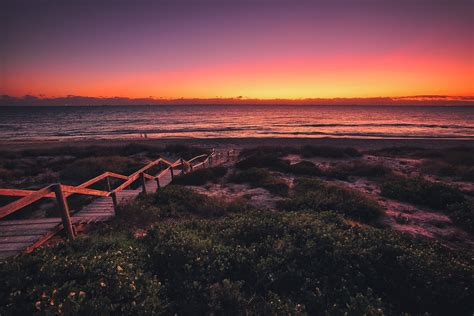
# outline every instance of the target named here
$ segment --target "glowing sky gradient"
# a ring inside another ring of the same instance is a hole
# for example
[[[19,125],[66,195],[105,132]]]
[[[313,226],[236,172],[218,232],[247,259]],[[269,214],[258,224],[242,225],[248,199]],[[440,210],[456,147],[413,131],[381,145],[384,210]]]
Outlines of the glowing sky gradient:
[[[290,1],[194,1],[152,2],[119,0],[106,2],[94,1],[20,1],[4,5],[0,12],[1,41],[0,56],[0,93],[13,96],[32,95],[56,96],[75,95],[99,97],[116,96],[138,98],[227,98],[236,97],[269,99],[276,98],[316,98],[396,96],[431,94],[452,95],[474,95],[473,1],[427,1],[423,0],[401,1]]]

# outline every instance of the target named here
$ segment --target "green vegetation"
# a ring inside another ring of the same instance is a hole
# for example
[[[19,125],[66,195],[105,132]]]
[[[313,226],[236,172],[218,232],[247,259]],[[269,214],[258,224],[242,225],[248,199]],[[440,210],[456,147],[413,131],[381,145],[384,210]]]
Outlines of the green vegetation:
[[[246,170],[241,171],[234,174],[229,178],[229,181],[237,183],[247,183],[254,187],[260,187],[265,189],[274,194],[282,196],[287,196],[289,188],[287,183],[285,181],[269,172],[268,170],[259,168],[251,168]]]
[[[396,177],[384,182],[381,186],[381,194],[384,196],[407,202],[430,207],[442,211],[448,215],[454,223],[472,233],[474,233],[474,203],[466,198],[461,191],[453,187],[440,183],[428,181],[421,178],[416,178]]]
[[[117,211],[116,218],[118,228],[123,227],[135,227],[146,228],[165,218],[188,218],[192,217],[209,218],[222,216],[230,213],[247,210],[249,208],[240,200],[228,203],[221,199],[209,197],[198,193],[191,189],[177,185],[169,185],[161,189],[156,193],[146,195],[127,205],[120,206]]]
[[[385,166],[380,164],[375,164],[363,162],[354,162],[349,164],[338,164],[324,171],[323,176],[330,178],[334,178],[342,180],[346,180],[351,176],[371,178],[381,178],[391,174],[391,170]]]
[[[286,211],[304,211],[319,212],[331,210],[358,221],[369,223],[375,222],[383,213],[379,204],[362,193],[358,191],[334,185],[327,184],[321,181],[314,179],[307,179],[303,178],[296,181],[291,197],[279,203],[279,208]]]
[[[370,227],[351,227],[333,213],[324,212],[317,214],[303,213],[250,212],[229,217],[224,220],[204,220],[155,226],[143,239],[117,233],[86,238],[4,262],[0,264],[0,280],[2,287],[0,298],[0,314],[31,314],[36,311],[45,314],[64,314],[71,313],[94,314],[290,314],[369,315],[398,314],[442,314],[469,315],[474,308],[472,259],[424,240],[418,240],[404,234]]]
[[[447,209],[447,213],[450,218],[454,223],[468,231],[474,234],[474,201],[461,201],[463,202],[458,202],[448,205]]]
[[[146,264],[144,248],[139,245],[130,237],[117,234],[112,234],[79,239],[70,243],[64,243],[54,248],[47,248],[38,250],[31,254],[0,264],[0,276],[2,287],[0,294],[0,315],[31,315],[36,312],[46,315],[97,314],[136,314],[160,312],[166,304],[162,299],[161,285],[156,276],[144,270]]]
[[[309,161],[303,161],[305,160],[292,164],[288,167],[287,172],[292,173],[296,175],[313,176],[322,174],[322,171],[313,163]]]
[[[455,178],[459,180],[468,181],[474,181],[474,148],[470,147],[455,147],[440,149],[428,149],[413,147],[391,147],[370,152],[376,155],[402,157],[419,158],[423,159],[421,169],[426,173],[446,177],[446,176]]]
[[[220,167],[215,167],[199,169],[192,172],[176,178],[173,182],[173,184],[190,185],[203,185],[210,181],[215,181],[225,176],[227,172],[227,167],[218,166]]]
[[[128,169],[134,165],[139,167],[139,162],[143,163],[145,158],[156,159],[161,155],[179,157],[187,159],[209,152],[203,149],[182,145],[169,145],[164,147],[142,144],[130,144],[118,146],[64,146],[40,149],[31,149],[19,151],[8,151],[0,152],[0,182],[2,186],[20,185],[25,188],[35,188],[59,181],[69,181],[76,183],[89,179],[88,176],[94,176],[104,171],[113,171],[126,174],[137,171]],[[110,162],[112,170],[105,164]],[[77,168],[77,170],[66,170],[67,168]],[[28,186],[23,185],[28,182]]]
[[[116,156],[109,156],[105,157],[92,157],[79,159],[65,166],[63,170],[60,173],[61,180],[67,183],[70,182],[76,184],[80,183],[93,178],[101,174],[106,171],[109,171],[126,175],[130,174],[134,172],[144,165],[135,159],[126,157]]]
[[[436,209],[444,210],[449,205],[456,202],[461,202],[465,199],[462,193],[457,189],[442,183],[428,181],[420,177],[415,178],[399,177],[394,177],[381,184],[381,194],[387,197],[420,205],[424,205]]]
[[[315,157],[338,158],[350,158],[361,157],[362,155],[357,149],[349,147],[344,147],[318,146],[305,146],[301,148],[300,153],[303,157]]]

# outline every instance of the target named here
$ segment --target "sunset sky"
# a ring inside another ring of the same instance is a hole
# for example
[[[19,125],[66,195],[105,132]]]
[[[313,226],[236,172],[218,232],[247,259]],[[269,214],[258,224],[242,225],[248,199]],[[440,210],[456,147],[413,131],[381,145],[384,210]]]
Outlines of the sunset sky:
[[[32,95],[50,97],[73,95],[97,97],[162,98],[258,98],[262,99],[285,98],[289,99],[312,98],[360,98],[386,96],[439,95],[474,96],[474,9],[472,1],[383,0],[373,1],[241,1],[119,1],[35,1],[12,1],[0,8],[0,94],[15,96]]]

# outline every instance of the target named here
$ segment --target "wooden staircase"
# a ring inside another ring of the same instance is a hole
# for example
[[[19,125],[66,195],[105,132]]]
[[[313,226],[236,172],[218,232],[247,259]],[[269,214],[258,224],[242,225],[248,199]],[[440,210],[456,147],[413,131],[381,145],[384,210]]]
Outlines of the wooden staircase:
[[[0,208],[0,255],[0,259],[16,255],[25,252],[30,252],[59,232],[66,226],[69,238],[74,240],[75,234],[74,226],[107,221],[111,220],[115,215],[116,205],[124,204],[134,199],[141,193],[152,193],[171,183],[174,177],[197,169],[216,165],[235,156],[228,151],[226,155],[214,152],[210,155],[200,155],[188,161],[180,159],[173,164],[162,158],[151,163],[128,177],[108,172],[76,187],[58,185],[64,191],[63,195],[65,204],[61,207],[61,198],[56,195],[52,195],[52,189],[48,190],[42,189],[38,191],[17,190],[9,189],[0,189],[0,195],[23,196],[23,198]],[[42,192],[42,197],[56,197],[62,213],[62,217],[33,219],[8,220],[2,218],[15,211],[38,200],[38,192]],[[100,196],[75,213],[70,213],[67,204],[67,197],[73,194],[84,194]],[[87,189],[88,186],[110,176],[127,180],[114,190],[103,191]],[[143,172],[159,162],[164,162],[169,166],[157,175],[153,177]],[[141,186],[137,189],[128,189],[129,185],[137,180],[141,180]]]

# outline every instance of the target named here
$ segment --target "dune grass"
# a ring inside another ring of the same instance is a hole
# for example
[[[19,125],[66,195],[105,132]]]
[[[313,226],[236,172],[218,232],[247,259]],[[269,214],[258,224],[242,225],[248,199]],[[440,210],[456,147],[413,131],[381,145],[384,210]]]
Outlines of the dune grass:
[[[279,209],[286,211],[309,211],[313,212],[334,211],[349,218],[366,223],[374,223],[384,214],[379,204],[375,201],[358,191],[326,183],[316,179],[301,178],[296,181],[291,195],[288,199],[284,200],[279,203]]]
[[[227,202],[222,199],[208,196],[198,193],[191,189],[178,185],[173,184],[160,189],[157,193],[149,194],[145,196],[141,196],[136,200],[128,204],[119,206],[116,215],[116,221],[115,225],[117,228],[132,227],[146,228],[164,219],[207,218],[215,218],[242,211],[247,211],[251,209],[244,199],[238,199],[233,201]]]
[[[342,180],[347,180],[351,177],[379,178],[385,177],[393,173],[389,168],[381,164],[376,164],[364,162],[357,161],[357,162],[338,164],[328,168],[322,172],[322,176],[329,178],[334,178]]]
[[[436,244],[400,233],[368,227],[350,227],[335,213],[325,212],[317,214],[304,213],[252,212],[230,216],[223,220],[198,220],[182,223],[159,225],[150,230],[144,238],[136,239],[128,234],[107,230],[88,238],[83,238],[51,248],[36,250],[31,254],[0,263],[0,314],[7,314],[152,314],[178,315],[195,314],[272,314],[382,315],[419,314],[469,314],[473,309],[473,277],[472,258],[459,252],[440,247]]]
[[[464,194],[458,189],[445,184],[430,181],[420,178],[395,177],[382,183],[381,188],[381,194],[387,197],[423,206],[427,206],[434,209],[439,210],[448,215],[453,222],[457,225],[474,234],[474,202],[464,196]]]
[[[458,202],[462,202],[465,198],[461,191],[455,188],[445,184],[426,180],[420,177],[411,178],[407,177],[394,177],[382,183],[381,188],[381,194],[387,197],[419,205],[422,205],[441,210],[446,209],[448,205]]]
[[[265,169],[259,168],[251,168],[246,170],[240,171],[230,176],[229,181],[236,183],[246,183],[254,187],[260,187],[265,189],[269,191],[270,193],[282,196],[287,196],[289,188],[287,183],[283,180],[277,176]]]
[[[369,152],[372,154],[384,156],[417,158],[422,159],[421,170],[428,174],[432,174],[444,177],[452,177],[458,180],[469,181],[474,181],[474,148],[470,147],[454,147],[439,149],[429,149],[413,147],[391,147]]]
[[[192,172],[176,178],[174,179],[173,184],[184,185],[203,185],[211,181],[215,181],[220,179],[224,177],[227,173],[227,168],[222,166],[217,166],[219,167],[214,167],[199,169]]]

